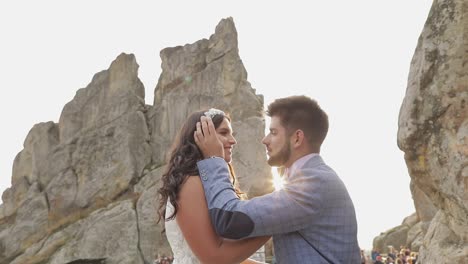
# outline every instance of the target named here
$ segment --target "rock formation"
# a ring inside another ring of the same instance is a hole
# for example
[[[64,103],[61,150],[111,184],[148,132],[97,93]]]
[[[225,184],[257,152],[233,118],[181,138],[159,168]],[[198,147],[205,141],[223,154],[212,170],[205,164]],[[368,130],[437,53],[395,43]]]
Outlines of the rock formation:
[[[411,65],[406,94],[400,112],[399,120],[398,145],[405,153],[405,158],[411,179],[411,189],[418,219],[421,238],[419,251],[421,263],[468,263],[468,121],[467,117],[468,83],[468,37],[468,10],[466,0],[441,0],[434,2],[418,43]],[[419,231],[408,231],[408,235],[414,235]]]
[[[421,227],[421,223],[419,220],[418,215],[415,213],[405,218],[402,224],[387,231],[382,233],[374,239],[373,244],[373,248],[382,253],[389,253],[389,247],[392,246],[397,250],[401,246],[409,247],[414,251],[418,251],[421,241],[422,236]]]
[[[157,254],[172,254],[165,238],[161,233],[162,225],[157,225],[157,190],[160,177],[164,170],[165,156],[176,132],[189,113],[204,108],[215,107],[223,109],[231,114],[234,129],[237,133],[238,146],[234,156],[234,164],[239,178],[241,188],[251,196],[262,194],[271,191],[270,176],[264,149],[260,142],[265,130],[263,115],[263,97],[256,94],[247,80],[247,74],[238,53],[237,34],[232,18],[222,20],[209,40],[205,39],[183,46],[164,49],[161,53],[163,70],[155,91],[154,105],[145,105],[143,85],[138,77],[138,65],[133,55],[120,54],[108,69],[96,74],[88,86],[78,90],[73,100],[65,105],[58,123],[51,122],[36,124],[27,135],[23,149],[16,157],[13,165],[12,186],[2,194],[3,203],[0,207],[0,263],[24,264],[43,263],[59,264],[68,263],[152,263]]]

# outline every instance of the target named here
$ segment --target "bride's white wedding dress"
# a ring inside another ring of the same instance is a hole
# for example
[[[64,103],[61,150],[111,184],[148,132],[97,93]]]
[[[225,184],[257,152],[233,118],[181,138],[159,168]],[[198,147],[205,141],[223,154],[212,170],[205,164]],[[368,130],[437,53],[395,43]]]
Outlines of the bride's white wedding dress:
[[[165,222],[166,236],[173,252],[174,261],[173,264],[199,264],[200,262],[193,253],[186,241],[175,219],[174,219],[167,222]],[[174,210],[172,204],[168,201],[166,205],[166,218],[172,214]]]

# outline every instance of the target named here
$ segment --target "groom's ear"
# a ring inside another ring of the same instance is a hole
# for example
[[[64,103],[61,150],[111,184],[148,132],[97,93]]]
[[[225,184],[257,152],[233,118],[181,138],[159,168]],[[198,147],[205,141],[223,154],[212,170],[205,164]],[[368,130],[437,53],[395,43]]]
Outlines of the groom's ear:
[[[305,141],[305,136],[303,131],[299,129],[293,133],[293,134],[291,138],[291,142],[295,149],[303,145]]]

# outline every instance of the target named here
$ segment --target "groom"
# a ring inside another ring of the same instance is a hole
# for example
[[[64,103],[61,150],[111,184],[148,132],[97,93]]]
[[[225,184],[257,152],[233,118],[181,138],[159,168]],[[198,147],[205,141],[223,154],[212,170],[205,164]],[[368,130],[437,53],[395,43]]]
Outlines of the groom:
[[[268,163],[272,166],[282,166],[286,169],[284,189],[245,201],[239,200],[232,187],[226,162],[219,157],[223,157],[223,146],[218,140],[211,119],[202,117],[194,137],[205,158],[197,163],[205,193],[211,219],[216,232],[222,237],[236,239],[267,235],[273,235],[275,254],[278,263],[359,263],[360,255],[357,240],[357,225],[354,207],[346,188],[342,181],[332,169],[326,165],[319,154],[321,145],[325,138],[328,130],[328,117],[315,101],[305,96],[292,96],[276,100],[268,106],[267,114],[271,117],[270,132],[261,142],[266,146],[269,158]]]

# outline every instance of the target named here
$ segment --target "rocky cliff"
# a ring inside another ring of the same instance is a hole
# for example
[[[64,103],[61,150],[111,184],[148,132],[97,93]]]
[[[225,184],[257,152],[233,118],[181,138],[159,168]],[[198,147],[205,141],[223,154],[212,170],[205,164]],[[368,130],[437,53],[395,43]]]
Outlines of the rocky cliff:
[[[416,216],[420,239],[415,240],[420,252],[421,263],[468,263],[468,122],[467,118],[468,82],[468,2],[461,0],[439,0],[434,2],[418,43],[411,65],[406,94],[400,112],[399,120],[398,143],[401,150],[405,152],[405,159],[411,179],[411,190],[416,210]]]
[[[231,114],[238,144],[233,158],[241,187],[250,197],[271,191],[270,172],[266,162],[265,150],[260,141],[264,134],[263,97],[255,93],[247,79],[247,73],[238,54],[237,34],[232,18],[221,20],[212,37],[182,46],[161,50],[162,72],[155,90],[154,105],[146,105],[144,99],[144,87],[138,77],[138,65],[133,55],[121,54],[113,61],[108,69],[96,74],[88,86],[78,90],[73,100],[67,103],[63,109],[58,123],[50,122],[36,124],[27,135],[23,149],[16,157],[13,165],[12,186],[2,194],[3,203],[0,207],[0,263],[22,264],[27,263],[152,263],[157,254],[171,254],[166,238],[161,233],[162,226],[157,224],[157,190],[165,162],[165,155],[180,125],[192,111],[212,107],[223,109]]]

